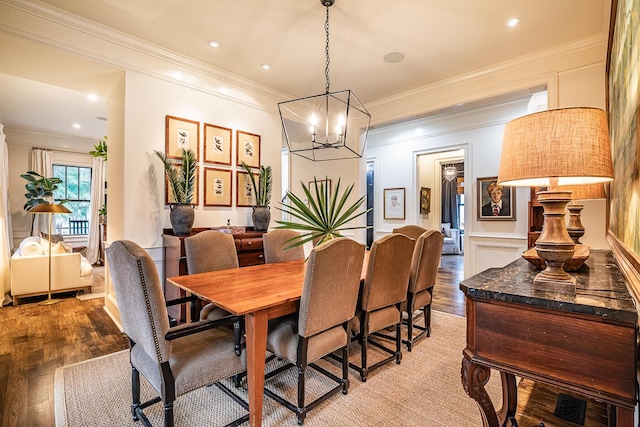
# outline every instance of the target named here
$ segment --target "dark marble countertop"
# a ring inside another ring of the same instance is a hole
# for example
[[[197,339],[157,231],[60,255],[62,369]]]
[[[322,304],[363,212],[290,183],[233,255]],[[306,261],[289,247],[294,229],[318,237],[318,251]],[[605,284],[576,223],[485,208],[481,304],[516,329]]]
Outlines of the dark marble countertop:
[[[460,283],[460,288],[468,298],[501,301],[549,309],[597,316],[613,321],[630,322],[637,323],[638,315],[634,301],[629,293],[624,279],[611,252],[604,250],[593,250],[587,262],[575,272],[571,273],[576,279],[576,295],[533,289],[533,278],[540,271],[522,257],[502,268],[491,268],[466,279]]]

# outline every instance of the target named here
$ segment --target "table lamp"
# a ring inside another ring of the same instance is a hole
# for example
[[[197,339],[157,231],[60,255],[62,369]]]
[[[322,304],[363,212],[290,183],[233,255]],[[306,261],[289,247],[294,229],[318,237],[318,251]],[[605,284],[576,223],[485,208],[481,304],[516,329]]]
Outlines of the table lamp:
[[[67,208],[60,204],[44,203],[36,205],[29,210],[30,213],[39,214],[49,214],[49,225],[48,230],[49,234],[48,239],[49,243],[48,260],[48,299],[39,303],[39,305],[48,305],[55,304],[61,301],[60,299],[52,299],[51,296],[52,270],[52,222],[53,214],[67,214],[72,212]]]
[[[601,182],[597,184],[594,184],[567,186],[562,186],[561,189],[572,191],[572,201],[567,205],[567,209],[570,213],[569,222],[567,225],[568,232],[575,244],[582,244],[579,240],[585,233],[585,229],[581,221],[581,212],[584,206],[577,201],[581,200],[602,199],[606,198],[604,186]]]
[[[535,245],[537,255],[545,261],[546,268],[534,278],[533,289],[571,293],[575,293],[575,279],[562,268],[574,255],[575,243],[569,235],[565,222],[565,207],[572,198],[572,192],[558,187],[564,185],[591,184],[613,180],[613,171],[606,114],[602,109],[583,107],[549,110],[524,116],[510,121],[505,127],[498,179],[499,184],[510,186],[547,187],[547,191],[538,192],[538,201],[543,207],[544,222],[542,232]]]

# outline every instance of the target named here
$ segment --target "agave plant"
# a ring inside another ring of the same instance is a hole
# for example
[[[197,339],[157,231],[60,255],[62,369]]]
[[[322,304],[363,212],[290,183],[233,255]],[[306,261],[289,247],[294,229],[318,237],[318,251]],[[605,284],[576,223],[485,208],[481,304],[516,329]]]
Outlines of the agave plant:
[[[255,206],[268,206],[271,200],[272,186],[272,170],[271,166],[267,166],[261,165],[259,171],[259,178],[257,184],[256,182],[255,175],[250,167],[243,161],[241,165],[248,173],[252,184],[254,197],[255,197]]]
[[[174,163],[166,157],[166,154],[158,150],[154,150],[155,154],[162,160],[171,191],[171,193],[176,203],[185,204],[190,204],[193,202],[196,178],[196,169],[197,163],[194,152],[190,149],[182,149],[182,163],[178,165]]]
[[[356,226],[346,227],[347,223],[367,213],[369,210],[356,212],[365,201],[365,196],[360,197],[355,203],[347,206],[347,201],[353,189],[354,183],[347,187],[342,195],[340,195],[340,180],[339,178],[333,195],[329,196],[329,187],[325,184],[328,179],[319,183],[314,176],[314,193],[302,181],[301,183],[305,197],[308,201],[308,205],[301,199],[294,194],[288,191],[286,196],[290,202],[278,209],[299,220],[301,222],[275,221],[280,225],[274,228],[292,229],[299,230],[303,233],[294,239],[289,247],[299,246],[311,241],[316,245],[341,236],[341,231],[368,228],[365,226]]]

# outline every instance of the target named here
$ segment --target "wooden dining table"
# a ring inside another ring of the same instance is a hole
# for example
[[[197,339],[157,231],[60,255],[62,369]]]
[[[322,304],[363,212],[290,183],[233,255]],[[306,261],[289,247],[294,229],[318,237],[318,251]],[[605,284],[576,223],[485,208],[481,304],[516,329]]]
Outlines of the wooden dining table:
[[[167,281],[204,300],[212,303],[235,315],[245,316],[247,374],[250,426],[261,426],[262,415],[267,328],[269,319],[276,318],[296,311],[301,296],[305,269],[303,260],[268,264],[167,278]]]
[[[295,312],[298,308],[304,280],[305,266],[303,259],[281,263],[275,263],[173,277],[166,279],[172,284],[235,315],[245,317],[246,351],[250,426],[261,426],[262,418],[265,361],[266,355],[266,340],[269,319],[280,317]],[[368,250],[365,257],[361,278],[365,277],[368,261]]]

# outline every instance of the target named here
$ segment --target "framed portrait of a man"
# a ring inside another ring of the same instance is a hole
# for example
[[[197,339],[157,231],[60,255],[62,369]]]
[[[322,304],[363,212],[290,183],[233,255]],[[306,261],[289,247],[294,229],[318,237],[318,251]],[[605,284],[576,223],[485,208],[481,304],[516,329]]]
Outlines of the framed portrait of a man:
[[[389,188],[384,190],[384,219],[405,219],[405,188]]]
[[[499,185],[496,177],[489,177],[487,178],[478,178],[477,182],[478,198],[478,220],[508,220],[513,221],[516,219],[515,212],[515,191],[511,187]]]

